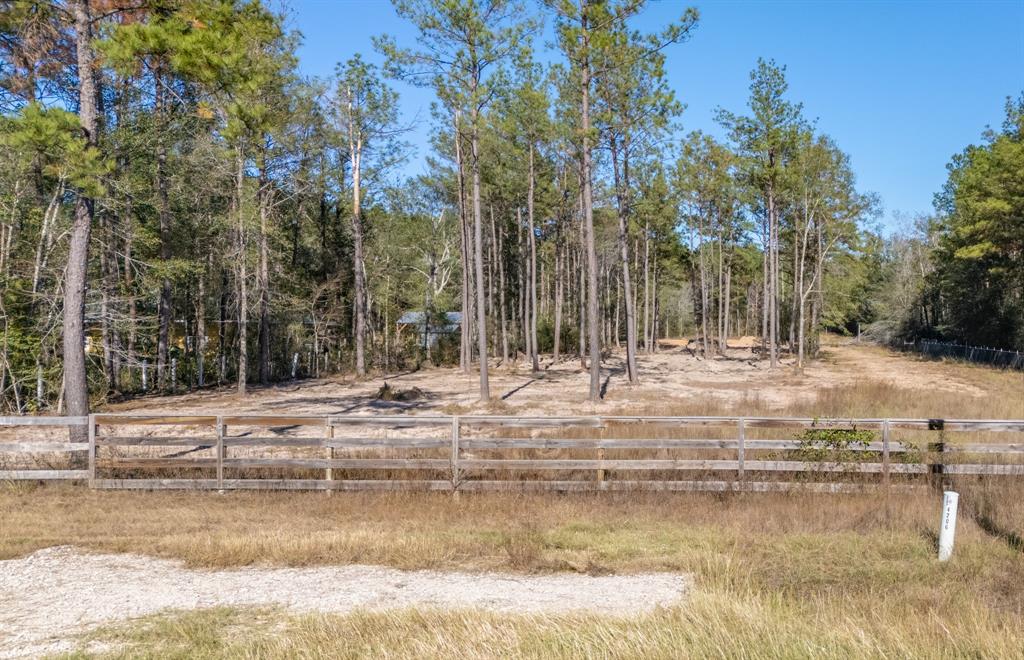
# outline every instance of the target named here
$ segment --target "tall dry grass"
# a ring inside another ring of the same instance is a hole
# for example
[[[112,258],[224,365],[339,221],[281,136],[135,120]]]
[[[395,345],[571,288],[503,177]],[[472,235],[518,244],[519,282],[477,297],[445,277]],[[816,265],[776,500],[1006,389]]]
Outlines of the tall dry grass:
[[[106,493],[82,500],[72,514],[65,494],[36,492],[36,513],[17,512],[14,522],[46,531],[14,545],[6,533],[3,553],[26,551],[27,544],[69,542],[100,550],[131,550],[179,558],[198,566],[235,566],[258,562],[294,565],[346,562],[386,564],[403,568],[489,569],[518,572],[570,570],[598,572],[679,571],[694,575],[694,590],[679,606],[636,617],[612,618],[591,615],[507,616],[475,611],[403,611],[297,616],[278,611],[225,609],[164,615],[100,631],[82,643],[102,657],[416,657],[642,658],[715,657],[1018,657],[1024,646],[1024,555],[976,525],[970,516],[962,516],[954,560],[941,566],[935,559],[934,533],[939,515],[938,494],[904,496],[885,503],[872,497],[791,495],[545,496],[342,495],[240,494],[228,496]],[[4,497],[3,520],[12,514],[10,493]]]
[[[538,570],[571,569],[595,560],[614,571],[683,570],[689,566],[679,554],[691,545],[688,532],[699,529],[701,538],[746,533],[769,539],[773,534],[808,533],[863,533],[926,526],[933,503],[928,496],[908,496],[887,511],[866,498],[763,494],[729,496],[639,493],[579,495],[462,494],[457,500],[446,494],[382,493],[277,493],[103,492],[64,487],[22,487],[0,488],[0,557],[9,558],[52,545],[71,544],[102,551],[136,552],[181,559],[190,565],[222,567],[264,562],[294,566],[354,562],[386,564],[403,568],[456,568]],[[530,548],[535,560],[512,567],[509,548]]]
[[[899,572],[932,555],[940,502],[938,493],[894,495],[887,502],[878,495],[826,496],[807,494],[615,494],[569,495],[465,494],[456,499],[444,494],[360,493],[231,493],[221,496],[203,493],[85,492],[68,488],[6,489],[0,494],[0,557],[11,558],[46,546],[70,544],[100,551],[135,552],[180,559],[190,566],[226,567],[262,563],[294,566],[346,563],[384,564],[406,569],[445,568],[525,571],[596,570],[623,572],[662,570],[695,572],[706,580],[735,580],[722,586],[739,587],[753,582],[772,589],[786,587],[806,596],[844,583],[856,589],[858,573],[876,566]],[[1022,580],[1024,565],[1008,546],[965,518],[958,537],[960,562],[980,560],[988,554]],[[1000,574],[982,570],[977,576]],[[1018,561],[1002,564],[1000,557]]]
[[[0,490],[0,558],[17,556],[49,545],[72,544],[101,552],[134,552],[179,559],[196,567],[226,567],[261,564],[296,566],[343,563],[381,564],[407,569],[612,572],[677,571],[694,575],[694,591],[677,607],[623,620],[587,615],[507,617],[475,611],[410,611],[296,616],[281,612],[221,610],[168,614],[102,631],[84,642],[81,654],[115,657],[397,657],[622,657],[1018,657],[1024,643],[1024,553],[980,526],[966,509],[961,517],[954,560],[942,566],[934,558],[940,496],[931,492],[891,497],[760,494],[640,494],[546,495],[350,493],[252,493],[94,492],[63,488],[20,488]],[[1019,486],[990,497],[1024,499]]]
[[[694,595],[686,605],[630,619],[617,619],[595,616],[502,616],[476,611],[422,611],[362,612],[346,616],[313,615],[293,616],[274,610],[208,610],[154,617],[126,626],[112,627],[91,636],[82,648],[97,648],[100,652],[75,654],[107,658],[168,657],[194,658],[660,658],[928,658],[955,657],[1019,658],[1024,636],[1014,619],[967,607],[948,621],[932,615],[909,621],[901,604],[864,602],[858,611],[817,600],[798,604],[779,597],[702,592]]]

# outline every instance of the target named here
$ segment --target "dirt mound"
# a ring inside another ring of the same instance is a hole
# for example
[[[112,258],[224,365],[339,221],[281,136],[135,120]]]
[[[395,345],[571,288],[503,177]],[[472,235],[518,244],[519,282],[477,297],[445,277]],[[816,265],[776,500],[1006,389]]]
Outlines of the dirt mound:
[[[748,349],[760,344],[760,339],[754,336],[745,335],[740,337],[732,338],[728,339],[728,344],[729,348],[746,348]]]
[[[413,387],[405,390],[394,388],[385,381],[382,387],[377,390],[376,397],[377,400],[402,402],[410,402],[420,400],[425,397],[424,391],[418,387]]]

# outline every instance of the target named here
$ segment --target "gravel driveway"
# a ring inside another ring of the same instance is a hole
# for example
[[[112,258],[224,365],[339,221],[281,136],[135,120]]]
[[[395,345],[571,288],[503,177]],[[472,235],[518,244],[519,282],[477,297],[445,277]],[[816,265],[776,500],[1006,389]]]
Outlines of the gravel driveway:
[[[588,611],[611,615],[637,614],[680,601],[691,583],[687,576],[669,573],[605,576],[573,574],[527,575],[398,570],[384,567],[356,565],[303,568],[250,567],[230,570],[193,570],[178,562],[128,554],[112,555],[86,553],[69,546],[43,549],[23,558],[0,562],[0,658],[28,657],[75,649],[74,636],[98,625],[151,614],[168,609],[188,609],[221,606],[283,606],[295,612],[321,612],[344,613],[358,608],[379,609],[412,607],[451,608],[476,608],[509,613]]]

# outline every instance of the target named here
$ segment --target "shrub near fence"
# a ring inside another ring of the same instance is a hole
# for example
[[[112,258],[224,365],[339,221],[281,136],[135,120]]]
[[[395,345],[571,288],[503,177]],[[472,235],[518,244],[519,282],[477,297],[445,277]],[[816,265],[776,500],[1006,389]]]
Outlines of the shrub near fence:
[[[916,489],[957,474],[1004,478],[1024,476],[1024,420],[823,419],[752,417],[629,417],[345,416],[97,415],[88,417],[89,443],[69,443],[66,426],[83,424],[82,418],[0,417],[0,480],[79,480],[95,488],[144,489],[440,490],[445,491],[502,490],[664,490],[759,491],[801,489],[842,493],[881,484]]]
[[[949,358],[990,365],[1002,368],[1017,370],[1024,370],[1024,352],[1002,349],[972,346],[947,342],[941,342],[929,340],[922,340],[914,344],[906,345],[917,351],[936,358]]]

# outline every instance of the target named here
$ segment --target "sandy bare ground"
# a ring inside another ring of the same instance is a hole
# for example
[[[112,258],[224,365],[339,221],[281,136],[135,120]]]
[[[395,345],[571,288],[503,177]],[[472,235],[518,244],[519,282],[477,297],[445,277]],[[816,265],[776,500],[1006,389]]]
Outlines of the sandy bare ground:
[[[622,355],[616,354],[607,360],[603,378],[605,399],[596,405],[587,401],[588,374],[581,369],[578,358],[552,363],[549,356],[542,360],[542,372],[533,375],[525,364],[494,368],[491,373],[492,404],[479,403],[476,375],[449,368],[432,368],[359,380],[341,377],[299,381],[263,388],[251,388],[246,398],[237,397],[232,387],[176,396],[150,397],[110,406],[112,411],[215,412],[278,414],[366,414],[370,413],[457,414],[635,414],[651,409],[670,415],[673,408],[692,409],[695,403],[713,405],[741,405],[754,399],[767,410],[781,411],[792,404],[813,399],[819,389],[868,382],[885,382],[908,388],[946,391],[969,397],[981,397],[987,393],[975,383],[952,376],[938,363],[928,363],[874,347],[843,342],[825,347],[821,359],[809,363],[801,374],[796,373],[793,359],[785,358],[778,370],[769,370],[767,361],[755,359],[746,340],[713,360],[703,360],[686,349],[685,342],[666,341],[658,353],[639,356],[640,386],[630,386],[625,379]],[[385,381],[398,389],[420,388],[422,396],[413,402],[377,401],[375,394]]]
[[[152,614],[163,610],[234,606],[282,606],[292,611],[344,613],[359,608],[374,610],[411,607],[473,608],[512,613],[587,611],[611,615],[630,615],[679,602],[691,584],[687,576],[668,573],[612,576],[593,576],[578,574],[538,575],[409,571],[362,565],[307,568],[252,567],[233,570],[191,570],[178,562],[126,554],[114,555],[88,554],[66,546],[49,548],[19,559],[0,561],[0,658],[29,657],[75,649],[74,637],[100,624]]]

